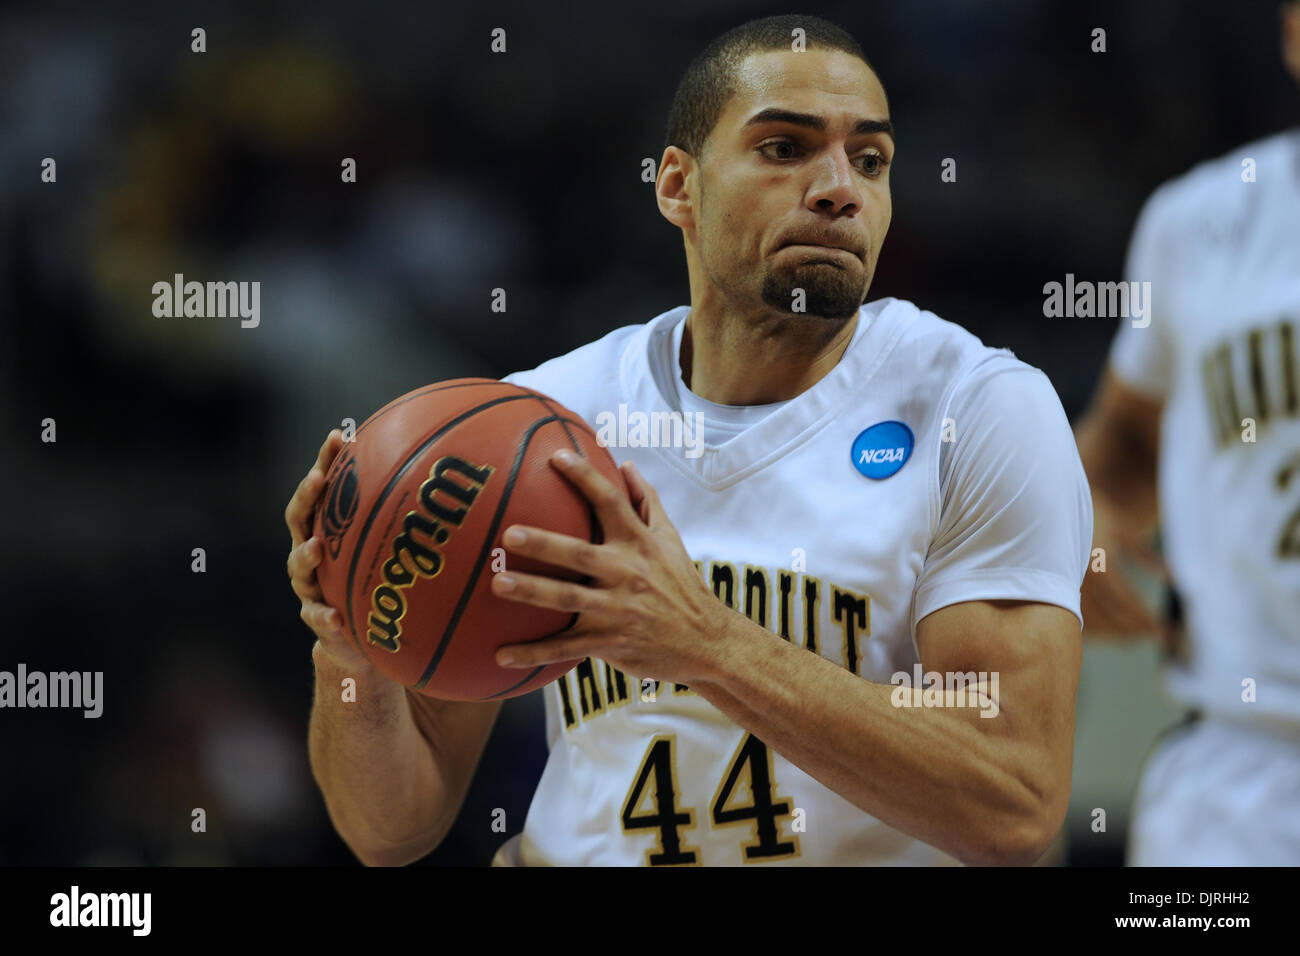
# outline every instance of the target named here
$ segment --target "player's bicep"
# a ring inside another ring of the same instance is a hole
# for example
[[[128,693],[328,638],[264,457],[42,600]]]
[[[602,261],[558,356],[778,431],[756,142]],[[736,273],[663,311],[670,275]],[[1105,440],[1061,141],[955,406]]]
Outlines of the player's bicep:
[[[1054,389],[1042,373],[1027,367],[1009,367],[1000,359],[1001,370],[979,377],[955,397],[949,413],[957,423],[957,440],[950,448],[947,468],[941,467],[940,486],[942,509],[914,595],[913,615],[916,623],[938,609],[970,601],[1019,601],[1052,604],[1079,614],[1079,590],[1088,562],[1092,533],[1092,504],[1075,440]]]
[[[1077,618],[1069,611],[1053,604],[1002,600],[962,602],[944,607],[926,616],[917,624],[916,641],[923,670],[943,675],[974,674],[985,681],[998,705],[993,717],[973,719],[977,727],[1002,741],[1002,755],[1012,771],[1053,810],[1062,812],[1068,799],[1074,730],[1075,703],[1081,663],[1082,641]]]

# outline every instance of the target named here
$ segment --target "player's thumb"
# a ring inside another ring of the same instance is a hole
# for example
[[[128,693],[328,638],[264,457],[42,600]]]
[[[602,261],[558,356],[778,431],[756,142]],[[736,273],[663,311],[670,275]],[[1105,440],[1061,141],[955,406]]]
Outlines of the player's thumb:
[[[644,523],[651,528],[656,527],[665,516],[656,492],[630,460],[622,464],[621,469],[630,493],[630,501]]]

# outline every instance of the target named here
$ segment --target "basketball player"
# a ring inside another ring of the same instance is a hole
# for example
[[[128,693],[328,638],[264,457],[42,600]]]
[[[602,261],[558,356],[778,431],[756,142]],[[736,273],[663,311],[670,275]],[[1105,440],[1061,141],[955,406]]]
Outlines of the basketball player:
[[[1300,865],[1300,352],[1300,128],[1287,133],[1240,147],[1157,189],[1142,211],[1129,249],[1127,279],[1152,283],[1149,326],[1121,325],[1092,407],[1079,426],[1079,445],[1094,495],[1097,546],[1109,552],[1108,573],[1088,573],[1083,591],[1090,635],[1172,634],[1116,572],[1115,555],[1132,554],[1152,564],[1147,540],[1159,514],[1165,557],[1185,623],[1182,647],[1167,644],[1166,685],[1191,710],[1190,720],[1160,741],[1143,772],[1130,825],[1128,860],[1133,865]],[[1288,70],[1300,81],[1300,2],[1282,5],[1283,47]]]
[[[505,570],[492,583],[500,598],[581,613],[570,632],[498,652],[500,664],[523,668],[580,657],[579,666],[544,689],[549,759],[522,830],[498,851],[496,864],[1030,864],[1049,846],[1067,811],[1081,645],[1080,590],[1091,542],[1091,500],[1073,436],[1054,389],[1042,373],[906,300],[864,301],[891,215],[889,172],[896,148],[884,90],[854,39],[817,17],[784,16],[749,22],[716,39],[688,68],[675,97],[656,185],[658,209],[683,235],[692,301],[507,379],[550,395],[594,424],[621,411],[702,423],[702,452],[629,438],[619,449],[631,503],[583,461],[551,461],[592,502],[605,533],[600,546],[533,528],[506,529],[506,549],[588,574],[588,586]],[[286,510],[294,544],[288,570],[314,633],[318,689],[309,733],[312,765],[336,828],[366,864],[410,862],[435,849],[454,821],[500,704],[426,700],[376,675],[344,635],[337,610],[323,606],[314,577],[321,546],[309,537],[311,515],[340,438],[332,434]],[[342,677],[357,677],[358,704],[339,704]]]

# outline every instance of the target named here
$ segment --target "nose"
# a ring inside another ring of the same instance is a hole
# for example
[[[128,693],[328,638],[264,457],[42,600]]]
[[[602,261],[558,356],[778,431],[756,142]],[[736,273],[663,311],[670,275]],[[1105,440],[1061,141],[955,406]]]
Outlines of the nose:
[[[855,170],[844,150],[828,150],[819,160],[815,179],[808,193],[807,204],[810,209],[821,212],[829,212],[837,216],[860,211],[862,202],[859,185],[855,178]]]

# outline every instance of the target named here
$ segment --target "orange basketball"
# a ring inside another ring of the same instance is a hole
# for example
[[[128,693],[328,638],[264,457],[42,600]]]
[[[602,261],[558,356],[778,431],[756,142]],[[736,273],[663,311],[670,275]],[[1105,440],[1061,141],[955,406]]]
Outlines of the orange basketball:
[[[421,694],[448,700],[494,700],[520,695],[553,681],[577,664],[577,660],[531,669],[500,668],[492,657],[501,645],[534,641],[571,627],[578,616],[501,599],[490,592],[491,575],[505,563],[509,569],[581,581],[579,574],[506,553],[500,537],[511,524],[535,526],[598,543],[602,539],[600,526],[586,498],[548,462],[553,451],[567,447],[590,461],[626,495],[628,490],[614,461],[581,417],[539,392],[495,380],[468,378],[436,383],[395,399],[364,422],[332,463],[315,519],[315,533],[326,545],[317,576],[327,604],[338,609],[353,641],[381,673]]]

